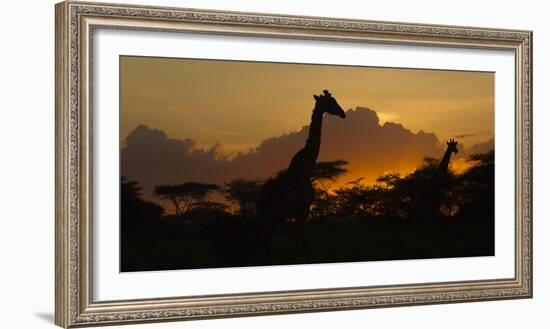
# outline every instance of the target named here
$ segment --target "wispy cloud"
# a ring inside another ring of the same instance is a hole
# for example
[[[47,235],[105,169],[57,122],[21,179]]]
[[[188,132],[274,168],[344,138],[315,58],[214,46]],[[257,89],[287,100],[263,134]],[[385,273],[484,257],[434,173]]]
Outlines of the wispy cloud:
[[[459,134],[452,136],[455,138],[464,138],[475,137],[478,135],[476,134]]]
[[[474,133],[466,133],[453,135],[454,138],[469,138],[473,137],[488,136],[493,134],[489,131],[480,131],[482,132]]]

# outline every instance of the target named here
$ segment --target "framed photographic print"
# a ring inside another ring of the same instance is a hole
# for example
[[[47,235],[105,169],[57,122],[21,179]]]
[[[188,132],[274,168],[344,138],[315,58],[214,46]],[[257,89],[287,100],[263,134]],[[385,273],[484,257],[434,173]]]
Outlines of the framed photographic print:
[[[65,327],[227,317],[524,298],[532,297],[532,77],[532,32],[525,31],[245,13],[66,1],[56,5],[56,324]]]

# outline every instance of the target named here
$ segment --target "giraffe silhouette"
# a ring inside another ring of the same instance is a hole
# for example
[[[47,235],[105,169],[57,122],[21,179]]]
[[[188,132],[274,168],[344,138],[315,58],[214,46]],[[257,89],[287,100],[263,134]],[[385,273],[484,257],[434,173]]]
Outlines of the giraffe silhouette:
[[[279,172],[275,177],[268,180],[260,190],[256,204],[258,219],[258,225],[256,231],[256,239],[258,248],[262,250],[269,261],[271,251],[271,242],[275,228],[283,226],[289,228],[295,244],[296,256],[301,253],[308,259],[308,249],[304,229],[314,195],[311,177],[320,149],[323,117],[325,113],[345,118],[345,112],[336,101],[328,90],[324,90],[322,95],[314,95],[315,104],[311,117],[308,136],[304,147],[295,154],[286,170]]]
[[[451,139],[445,143],[447,143],[447,148],[445,153],[439,164],[438,168],[436,172],[436,178],[439,179],[444,179],[449,176],[448,175],[448,168],[450,161],[452,153],[458,154],[458,150],[457,146],[458,142],[453,139]]]
[[[453,139],[451,139],[445,143],[447,143],[447,148],[442,159],[441,160],[438,167],[433,179],[434,199],[433,203],[432,208],[435,214],[439,213],[441,205],[443,202],[445,192],[450,188],[451,182],[450,180],[451,176],[448,169],[452,153],[457,154],[458,150],[457,146],[458,142]]]
[[[446,142],[447,148],[437,167],[433,172],[427,183],[415,196],[416,202],[415,213],[413,216],[417,221],[425,223],[428,219],[432,219],[437,218],[440,214],[440,208],[443,201],[445,192],[450,188],[450,181],[449,164],[453,153],[458,153],[457,142],[453,139],[451,139]]]

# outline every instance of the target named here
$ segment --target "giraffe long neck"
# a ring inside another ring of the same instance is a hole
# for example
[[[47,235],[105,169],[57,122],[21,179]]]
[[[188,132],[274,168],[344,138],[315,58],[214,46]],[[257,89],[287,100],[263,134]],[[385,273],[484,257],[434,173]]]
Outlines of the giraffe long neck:
[[[452,152],[450,148],[447,148],[447,149],[439,165],[438,170],[438,171],[440,174],[447,173],[450,160]]]
[[[322,128],[323,116],[323,112],[319,110],[314,109],[312,113],[308,136],[304,149],[307,153],[313,162],[314,164],[319,154],[320,149]]]
[[[321,138],[323,115],[323,111],[319,110],[315,108],[312,113],[308,136],[304,148],[299,151],[292,159],[286,172],[301,175],[309,177],[315,165],[320,150]]]

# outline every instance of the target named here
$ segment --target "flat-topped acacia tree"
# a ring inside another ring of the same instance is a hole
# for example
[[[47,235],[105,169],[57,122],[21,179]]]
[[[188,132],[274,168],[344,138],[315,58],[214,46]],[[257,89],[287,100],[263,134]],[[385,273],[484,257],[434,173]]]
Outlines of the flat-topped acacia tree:
[[[195,206],[203,201],[209,193],[220,189],[219,185],[196,182],[184,182],[186,183],[171,185],[161,185],[155,186],[154,192],[157,197],[171,202],[174,207],[176,215],[180,215],[184,214]]]

